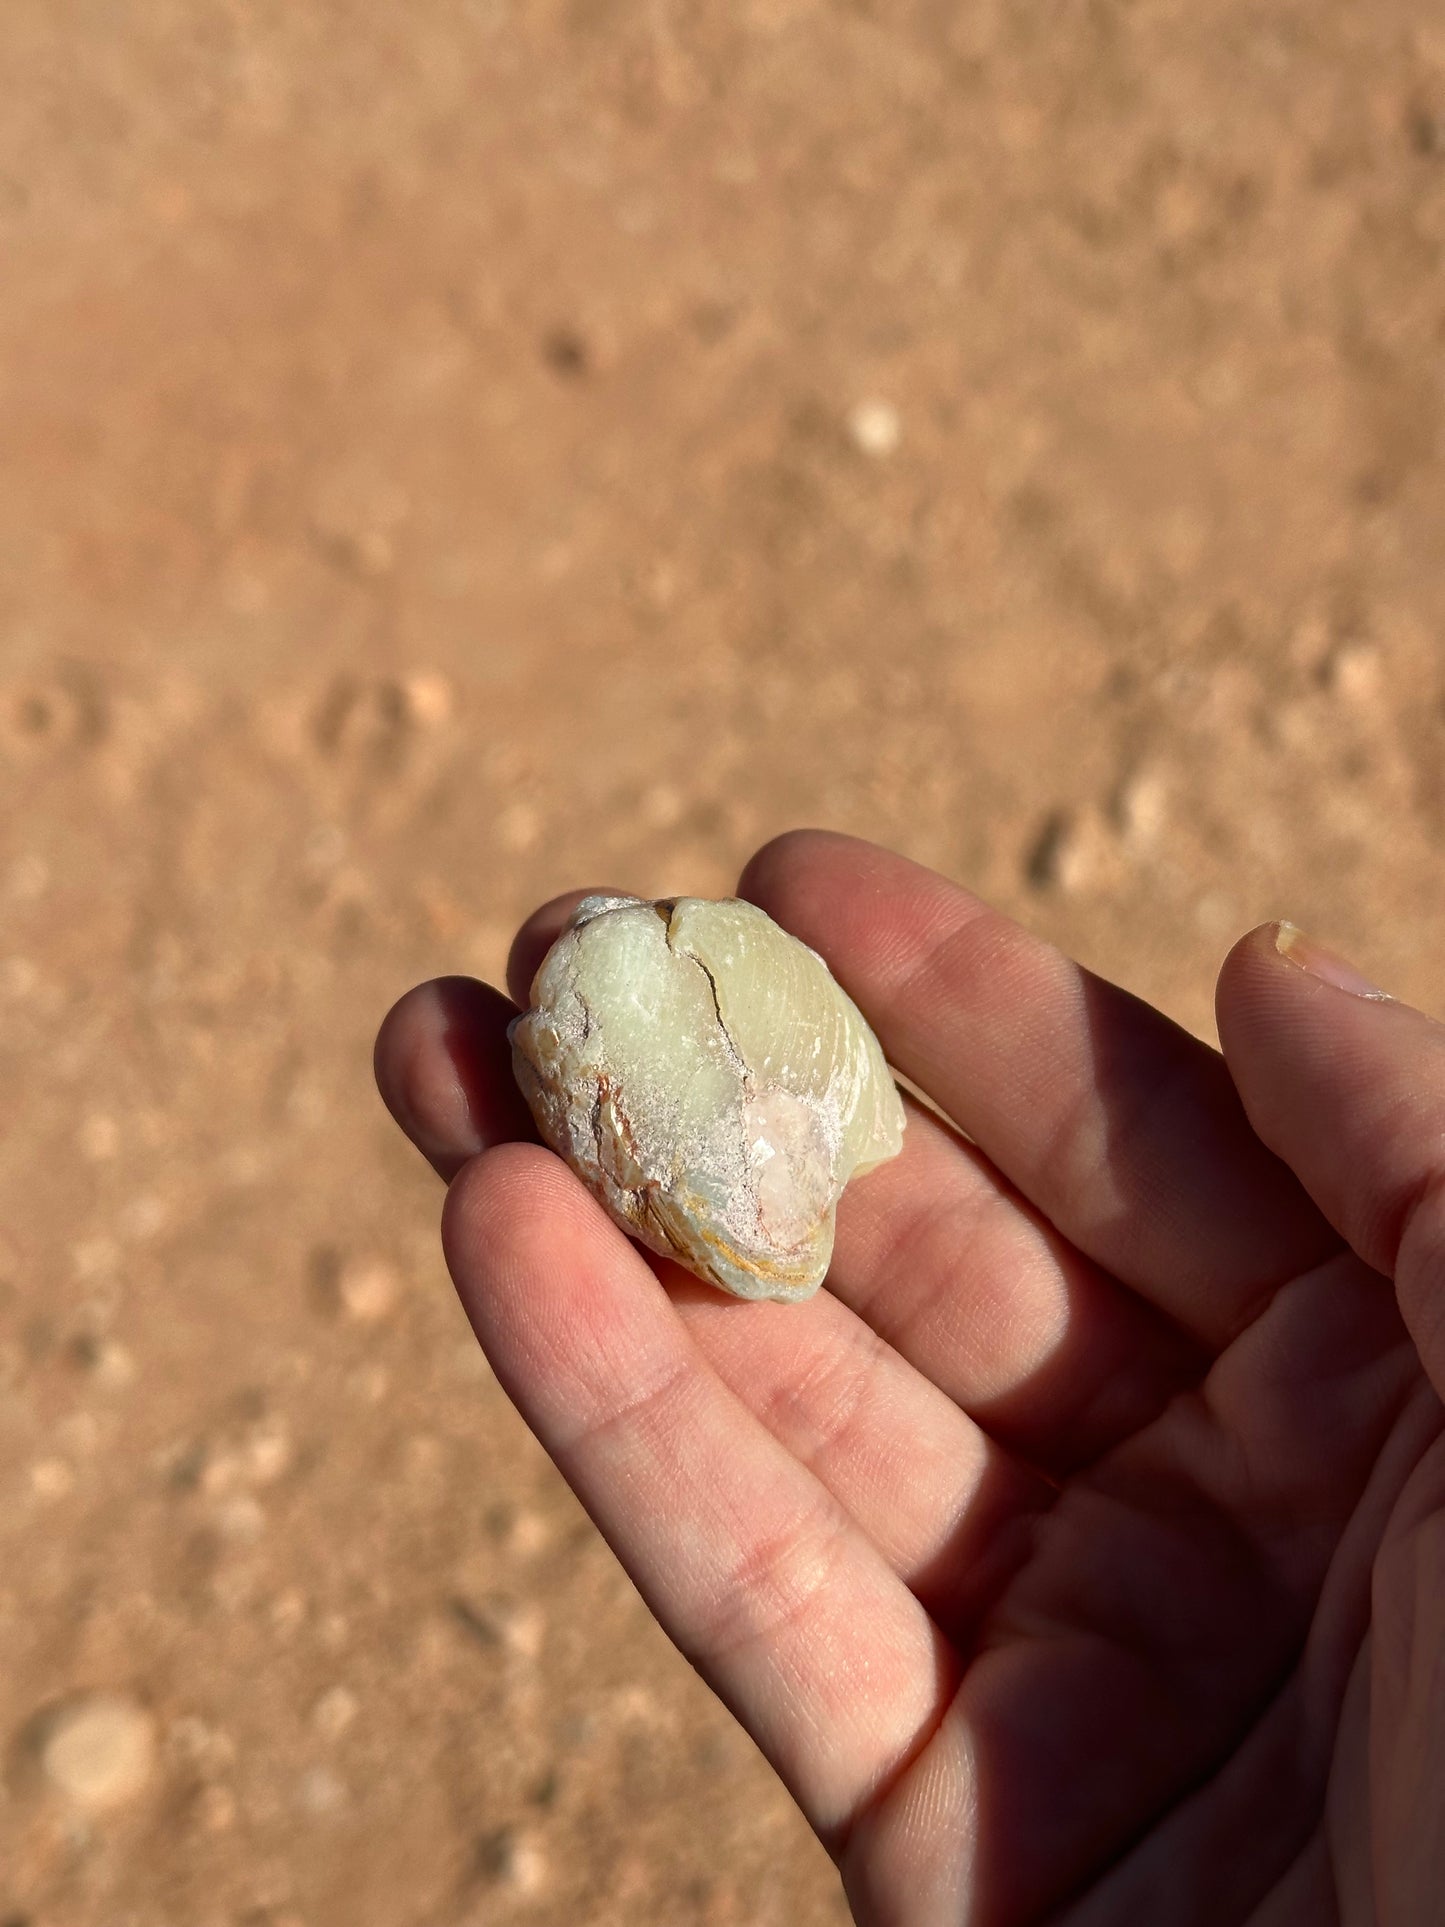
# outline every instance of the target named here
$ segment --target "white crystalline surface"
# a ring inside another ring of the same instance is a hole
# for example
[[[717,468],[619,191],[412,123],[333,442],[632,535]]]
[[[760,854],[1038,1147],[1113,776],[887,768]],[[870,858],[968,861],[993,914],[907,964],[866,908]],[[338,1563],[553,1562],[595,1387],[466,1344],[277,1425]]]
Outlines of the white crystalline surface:
[[[531,987],[531,1008],[511,1026],[515,1072],[545,1141],[571,1165],[620,1225],[651,1248],[739,1297],[798,1300],[817,1291],[832,1255],[835,1203],[850,1178],[899,1152],[904,1122],[903,1106],[874,1034],[818,956],[746,901],[586,898],[545,958]]]

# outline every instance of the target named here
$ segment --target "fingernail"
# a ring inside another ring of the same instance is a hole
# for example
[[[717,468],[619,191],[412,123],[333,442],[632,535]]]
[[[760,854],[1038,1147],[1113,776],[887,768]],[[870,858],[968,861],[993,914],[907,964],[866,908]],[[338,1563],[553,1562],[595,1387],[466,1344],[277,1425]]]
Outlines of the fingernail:
[[[1356,996],[1378,1001],[1389,1001],[1389,994],[1360,973],[1352,964],[1309,936],[1293,923],[1282,921],[1276,926],[1275,943],[1277,951],[1302,970],[1331,985]]]

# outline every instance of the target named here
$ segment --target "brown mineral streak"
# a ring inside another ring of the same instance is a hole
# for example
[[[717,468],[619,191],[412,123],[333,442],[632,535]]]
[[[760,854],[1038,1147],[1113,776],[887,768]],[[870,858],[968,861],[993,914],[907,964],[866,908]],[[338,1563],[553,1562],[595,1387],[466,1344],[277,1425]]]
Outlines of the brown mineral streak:
[[[649,1180],[642,1190],[641,1214],[652,1224],[671,1249],[684,1261],[692,1255],[685,1244],[679,1241],[667,1219],[658,1208],[658,1199],[662,1188],[654,1181]],[[714,1278],[713,1283],[720,1282]]]
[[[687,1218],[693,1239],[736,1264],[741,1269],[759,1278],[785,1284],[795,1284],[805,1275],[806,1265],[789,1267],[746,1255],[728,1240],[706,1228],[704,1200],[691,1191],[681,1195],[675,1208]],[[639,1215],[656,1225],[672,1250],[684,1260],[702,1257],[695,1245],[680,1240],[656,1206],[664,1187],[655,1179],[648,1179],[640,1186],[619,1186],[637,1193],[641,1199]],[[611,1108],[626,1150],[640,1170],[644,1168],[634,1132],[618,1094]],[[594,1110],[599,1117],[602,1105],[614,1099],[614,1087],[605,1074],[600,1074]],[[723,1280],[709,1266],[710,1281],[722,1286]],[[601,1165],[599,1138],[599,1170]]]
[[[805,1277],[808,1269],[806,1261],[790,1266],[745,1254],[720,1234],[710,1231],[706,1225],[704,1202],[694,1194],[688,1193],[679,1200],[679,1206],[689,1213],[688,1221],[696,1238],[713,1251],[737,1264],[739,1268],[758,1278],[784,1284],[795,1285]]]
[[[616,1122],[617,1133],[622,1140],[624,1148],[637,1169],[645,1172],[647,1167],[641,1155],[632,1124],[624,1107],[624,1095],[620,1091],[614,1094],[613,1084],[606,1074],[598,1072],[598,1104],[611,1103],[611,1113]],[[637,1187],[628,1186],[622,1188],[633,1189]]]
[[[732,1260],[740,1269],[760,1279],[795,1286],[801,1284],[807,1274],[807,1265],[785,1266],[781,1261],[775,1262],[746,1255],[719,1235],[711,1233],[704,1226],[699,1226],[696,1233],[702,1242],[723,1257]]]

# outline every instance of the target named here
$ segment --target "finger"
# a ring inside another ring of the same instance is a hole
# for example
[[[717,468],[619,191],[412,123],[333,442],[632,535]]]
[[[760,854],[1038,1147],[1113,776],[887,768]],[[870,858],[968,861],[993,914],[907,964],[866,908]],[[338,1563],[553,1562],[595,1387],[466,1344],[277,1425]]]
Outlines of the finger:
[[[1255,1131],[1296,1173],[1330,1223],[1369,1266],[1395,1280],[1401,1311],[1437,1391],[1445,1392],[1445,1027],[1418,1010],[1385,997],[1346,965],[1287,925],[1264,925],[1241,940],[1225,962],[1218,987],[1218,1019],[1227,1061]]]
[[[825,832],[799,831],[766,845],[745,868],[739,890],[822,954],[878,1032],[890,1062],[943,1108],[1017,1188],[1073,1243],[1208,1344],[1223,1345],[1250,1319],[1279,1280],[1326,1255],[1337,1241],[1292,1176],[1254,1137],[1220,1056],[1136,998],[1104,982],[943,877],[866,842]]]
[[[908,1119],[902,1154],[847,1189],[840,1201],[836,1243],[826,1287],[1002,1443],[1056,1476],[1093,1459],[1155,1417],[1182,1388],[1200,1380],[1210,1355],[1153,1306],[1117,1283],[1064,1239],[1007,1183],[980,1152],[924,1107],[905,1097]]]
[[[950,1639],[962,1644],[1028,1553],[1035,1518],[1053,1502],[1057,1488],[1000,1448],[949,1399],[827,1291],[803,1305],[738,1304],[659,1259],[657,1267],[685,1327],[720,1378],[781,1444],[829,1490]]]
[[[406,993],[384,1017],[374,1048],[374,1070],[379,1092],[395,1121],[444,1179],[449,1180],[467,1159],[493,1143],[536,1136],[531,1116],[513,1078],[506,1027],[517,1008],[493,987],[461,976],[431,980]]]
[[[1054,1475],[1091,1459],[1155,1415],[1181,1387],[1202,1375],[1205,1355],[1169,1321],[1070,1247],[958,1134],[912,1100],[903,1153],[844,1193],[827,1289],[855,1311],[922,1375],[1010,1447]],[[452,1136],[455,1080],[444,1067],[425,1075],[423,1024],[431,1019],[438,1054],[457,1048],[457,1033],[439,1000],[418,1001],[408,1038],[414,1090],[439,1094],[436,1113],[412,1113],[440,1169],[482,1148],[469,1131]],[[512,948],[510,975],[523,996],[544,953],[585,892],[571,892],[543,906],[524,923]],[[497,1022],[491,1007],[476,1012],[477,1021]]]
[[[463,1302],[497,1376],[604,1534],[661,1624],[750,1731],[823,1838],[836,1840],[863,1803],[900,1771],[936,1727],[955,1685],[952,1658],[935,1625],[836,1501],[743,1407],[706,1363],[641,1257],[565,1166],[537,1147],[507,1144],[472,1159],[450,1188],[443,1220],[444,1247]]]

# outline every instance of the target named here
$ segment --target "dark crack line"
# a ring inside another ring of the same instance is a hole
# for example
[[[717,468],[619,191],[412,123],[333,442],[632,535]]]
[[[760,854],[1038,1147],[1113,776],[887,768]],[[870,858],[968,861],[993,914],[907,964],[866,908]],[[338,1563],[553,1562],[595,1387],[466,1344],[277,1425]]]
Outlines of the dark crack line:
[[[667,945],[672,954],[685,957],[699,968],[706,979],[714,1009],[718,1027],[743,1081],[745,1091],[751,1093],[753,1080],[749,1067],[732,1038],[722,1011],[716,981],[711,970],[695,952],[688,950],[678,950],[673,943],[671,921],[669,920],[667,931]]]

